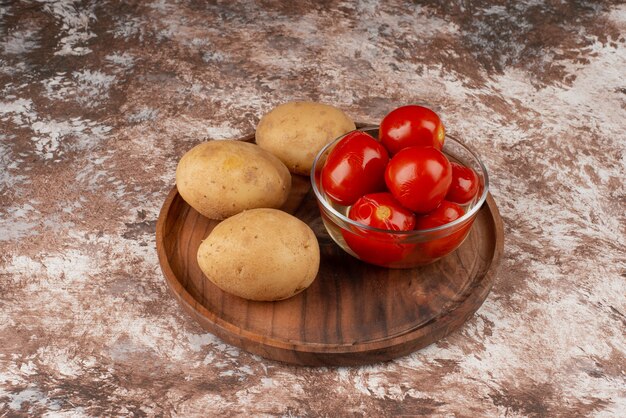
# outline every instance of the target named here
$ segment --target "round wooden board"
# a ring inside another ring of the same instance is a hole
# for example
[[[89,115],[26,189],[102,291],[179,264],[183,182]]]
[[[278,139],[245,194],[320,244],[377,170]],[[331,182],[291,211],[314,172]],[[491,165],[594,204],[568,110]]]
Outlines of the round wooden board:
[[[431,265],[407,270],[381,268],[366,264],[347,254],[334,243],[324,228],[308,178],[294,176],[292,193],[284,209],[306,222],[314,231],[320,243],[321,257],[319,273],[312,285],[303,292],[289,299],[276,302],[257,302],[245,300],[223,292],[204,277],[196,261],[196,253],[201,242],[218,223],[202,216],[185,202],[174,187],[162,207],[157,224],[157,247],[160,263],[170,290],[185,309],[207,330],[231,344],[270,359],[301,365],[360,365],[393,359],[428,345],[459,328],[482,304],[491,288],[503,250],[503,224],[494,201],[490,194],[478,214],[469,237],[455,252]]]

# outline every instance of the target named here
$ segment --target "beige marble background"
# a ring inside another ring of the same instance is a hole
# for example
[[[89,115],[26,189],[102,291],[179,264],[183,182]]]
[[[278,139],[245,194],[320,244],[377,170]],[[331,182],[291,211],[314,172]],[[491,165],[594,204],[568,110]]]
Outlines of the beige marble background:
[[[0,416],[419,416],[626,416],[626,388],[626,5],[622,2],[550,1],[350,2],[218,2],[159,0],[152,2],[28,0],[0,2]],[[316,100],[340,106],[356,120],[378,122],[386,112],[403,103],[425,103],[440,113],[450,133],[459,135],[483,156],[492,176],[492,192],[504,217],[506,240],[501,270],[486,303],[461,330],[427,349],[388,363],[359,368],[298,368],[267,361],[225,344],[203,330],[181,310],[167,290],[156,259],[154,230],[159,207],[173,183],[177,158],[204,138],[232,138],[252,131],[261,115],[277,104],[294,99]]]

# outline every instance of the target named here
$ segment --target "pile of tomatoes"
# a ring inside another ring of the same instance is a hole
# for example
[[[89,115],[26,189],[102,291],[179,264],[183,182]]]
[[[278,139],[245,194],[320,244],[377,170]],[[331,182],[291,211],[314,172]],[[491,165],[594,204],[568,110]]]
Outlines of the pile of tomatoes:
[[[378,141],[365,132],[353,131],[340,140],[328,156],[321,173],[321,183],[327,198],[336,204],[349,207],[347,214],[349,218],[363,225],[389,231],[405,231],[429,229],[441,226],[460,218],[465,213],[464,206],[472,202],[479,189],[479,178],[473,169],[448,160],[442,151],[445,135],[445,129],[438,115],[426,107],[410,105],[398,108],[387,114],[380,124]],[[343,235],[348,246],[364,261],[383,266],[388,266],[401,261],[415,251],[416,244],[399,243],[397,234],[366,230],[355,233],[344,229]],[[425,259],[437,259],[455,248],[465,236],[467,231],[462,230],[422,246],[420,250]]]

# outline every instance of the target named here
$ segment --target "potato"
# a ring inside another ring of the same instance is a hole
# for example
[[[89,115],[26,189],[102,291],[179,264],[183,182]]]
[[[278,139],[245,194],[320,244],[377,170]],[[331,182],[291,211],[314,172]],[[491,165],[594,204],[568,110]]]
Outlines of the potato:
[[[278,106],[262,117],[256,129],[256,141],[259,146],[277,156],[288,168],[293,174],[309,175],[315,156],[325,145],[340,136],[356,128],[354,122],[341,110],[332,106],[311,102],[290,102]]]
[[[207,278],[222,290],[243,298],[259,301],[269,301],[285,299],[299,293],[310,285],[317,275],[320,259],[319,245],[313,232],[304,222],[280,210],[263,208],[245,211],[229,218],[217,225],[199,247],[197,255],[198,264]]]
[[[176,182],[179,193],[188,204],[208,218],[221,220],[247,209],[264,207],[273,208],[280,207],[287,199],[291,185],[291,177],[288,170],[281,161],[270,153],[253,144],[237,141],[210,141],[195,146],[181,158],[176,171]]]

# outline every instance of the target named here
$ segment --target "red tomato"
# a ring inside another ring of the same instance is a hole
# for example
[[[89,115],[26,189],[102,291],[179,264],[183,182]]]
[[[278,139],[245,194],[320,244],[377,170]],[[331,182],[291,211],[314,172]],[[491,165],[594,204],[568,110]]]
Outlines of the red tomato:
[[[444,198],[448,191],[452,178],[452,168],[446,156],[440,151],[431,147],[410,147],[400,151],[392,158],[386,168],[385,179],[388,189],[403,206],[417,213],[426,213],[436,208]]]
[[[434,210],[424,215],[417,217],[416,222],[416,230],[435,228],[449,223],[459,218],[464,215],[464,210],[456,203],[446,201],[442,201],[440,205]],[[423,255],[433,260],[447,255],[459,246],[465,238],[473,222],[468,223],[449,235],[422,244],[422,251]]]
[[[415,229],[420,230],[434,228],[447,224],[463,216],[464,210],[458,204],[447,201],[442,201],[438,207],[432,211],[418,217],[417,216]]]
[[[444,142],[445,133],[445,129],[438,115],[431,110],[425,107],[414,105],[408,105],[396,109],[387,114],[380,124],[379,133],[379,139],[392,156],[402,149],[413,146],[429,146],[441,150]]]
[[[473,169],[451,161],[452,171],[452,181],[445,199],[449,201],[461,204],[468,203],[477,193],[479,186],[479,178]]]
[[[370,135],[360,131],[355,131],[346,135],[335,147],[330,153],[322,170],[321,181],[323,188],[330,199],[339,204],[347,206],[352,204],[364,194],[385,190],[384,172],[389,159],[386,149]]]
[[[414,229],[416,217],[411,211],[401,206],[391,194],[386,192],[364,195],[351,207],[348,215],[350,219],[371,227],[396,231],[404,231]],[[399,237],[394,235],[375,231],[361,231],[354,233],[347,230],[342,230],[342,234],[349,247],[365,262],[382,266],[387,266],[404,258],[413,248],[414,244],[402,244],[398,242]]]

